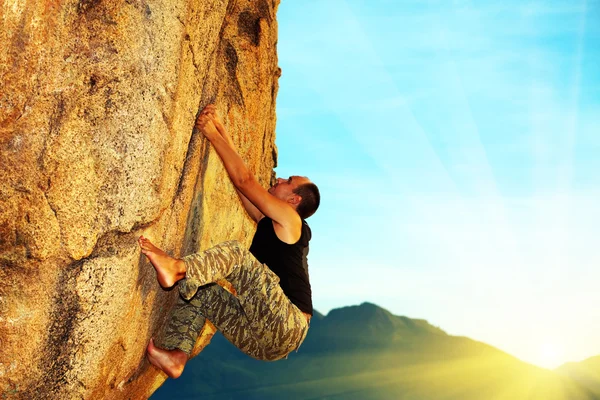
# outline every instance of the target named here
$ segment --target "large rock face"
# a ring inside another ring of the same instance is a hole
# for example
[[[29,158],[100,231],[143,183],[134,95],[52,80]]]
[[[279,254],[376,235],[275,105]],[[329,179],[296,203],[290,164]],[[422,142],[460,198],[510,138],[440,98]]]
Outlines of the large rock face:
[[[135,240],[142,234],[175,256],[190,253],[234,237],[248,244],[254,225],[245,215],[219,159],[206,140],[192,128],[198,108],[214,101],[242,156],[264,185],[269,185],[276,156],[274,144],[275,102],[279,73],[276,54],[278,0],[82,0],[50,1],[6,0],[1,7],[0,54],[0,342],[0,393],[8,399],[146,399],[166,378],[145,360],[145,348],[151,336],[159,336],[178,291],[161,291],[153,269],[141,254]]]

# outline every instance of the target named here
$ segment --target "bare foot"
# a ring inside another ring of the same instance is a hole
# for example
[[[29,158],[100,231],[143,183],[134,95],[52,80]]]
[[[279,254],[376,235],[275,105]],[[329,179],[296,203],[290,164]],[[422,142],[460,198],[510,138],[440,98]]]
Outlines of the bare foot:
[[[153,339],[151,339],[147,347],[147,356],[150,363],[167,374],[170,378],[177,379],[182,373],[187,362],[188,358],[187,354],[181,350],[177,349],[171,350],[160,349],[154,345]]]
[[[164,288],[170,288],[178,281],[185,277],[186,269],[183,260],[171,257],[163,251],[154,245],[147,239],[142,236],[139,237],[138,242],[141,248],[141,252],[146,255],[151,263],[154,267],[157,273],[157,278],[160,285]]]

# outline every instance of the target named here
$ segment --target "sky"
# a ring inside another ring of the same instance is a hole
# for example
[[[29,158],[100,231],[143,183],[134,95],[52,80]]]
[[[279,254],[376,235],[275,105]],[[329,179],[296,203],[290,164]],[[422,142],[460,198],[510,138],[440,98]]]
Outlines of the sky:
[[[449,333],[485,342],[530,363],[550,368],[600,354],[600,156],[600,1],[501,1],[283,0],[278,9],[279,38],[277,47],[282,74],[277,101],[278,176],[307,175],[321,188],[322,202],[319,211],[308,220],[313,232],[309,260],[314,308],[325,314],[331,309],[371,301],[398,315],[427,320]]]

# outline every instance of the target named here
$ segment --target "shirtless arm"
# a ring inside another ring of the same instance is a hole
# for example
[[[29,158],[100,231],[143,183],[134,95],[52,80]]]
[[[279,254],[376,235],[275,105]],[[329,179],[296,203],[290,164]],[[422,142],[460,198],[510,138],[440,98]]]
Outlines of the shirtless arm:
[[[238,192],[246,210],[257,221],[264,216],[272,218],[278,238],[287,243],[293,243],[299,239],[301,232],[302,221],[295,209],[288,203],[272,195],[258,183],[234,148],[231,140],[227,134],[221,134],[217,128],[219,123],[214,114],[214,108],[209,106],[202,112],[197,121],[196,125],[213,146],[222,160],[232,182]]]
[[[205,107],[204,111],[212,117],[212,121],[219,134],[221,135],[232,149],[236,149],[230,136],[222,124],[218,119],[216,115],[216,107],[211,104]],[[265,215],[253,204],[248,199],[238,188],[234,186],[244,208],[250,217],[256,222],[260,221]]]
[[[248,214],[255,222],[259,222],[264,216],[264,214],[256,207],[248,199],[236,186],[236,191],[245,209]]]

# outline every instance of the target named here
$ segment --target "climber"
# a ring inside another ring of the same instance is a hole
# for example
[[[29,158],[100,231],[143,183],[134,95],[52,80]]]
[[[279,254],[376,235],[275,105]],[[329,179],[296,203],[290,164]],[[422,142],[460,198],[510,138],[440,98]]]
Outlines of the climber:
[[[313,311],[307,263],[308,244],[311,237],[311,231],[305,220],[315,212],[320,202],[319,190],[307,177],[292,176],[287,179],[278,178],[272,187],[265,191],[250,172],[236,151],[229,135],[217,115],[215,105],[207,105],[199,115],[195,125],[210,142],[218,153],[246,211],[258,225],[250,249],[245,249],[236,241],[225,242],[203,252],[177,259],[168,255],[142,236],[138,239],[142,253],[146,255],[156,271],[159,284],[167,289],[178,283],[179,297],[166,330],[164,340],[156,347],[152,338],[147,348],[147,357],[151,363],[172,378],[180,377],[206,318],[210,320],[227,339],[248,355],[258,359],[271,361],[283,358],[293,350],[297,350],[306,336]],[[214,282],[224,278],[235,288],[235,296]]]

